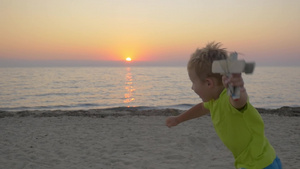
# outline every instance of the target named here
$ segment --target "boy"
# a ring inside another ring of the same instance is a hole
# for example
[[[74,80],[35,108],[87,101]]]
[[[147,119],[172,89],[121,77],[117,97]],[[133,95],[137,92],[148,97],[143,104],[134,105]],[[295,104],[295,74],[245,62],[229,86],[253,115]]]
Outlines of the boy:
[[[187,111],[177,116],[168,117],[166,120],[166,124],[169,128],[175,126],[185,121],[196,118],[209,113],[211,114],[211,118],[215,129],[218,135],[223,142],[232,153],[235,159],[235,168],[258,169],[266,168],[269,169],[281,169],[281,164],[273,148],[264,134],[264,124],[262,118],[254,107],[249,103],[247,93],[244,87],[244,83],[241,74],[233,74],[230,78],[219,74],[212,73],[212,61],[226,59],[228,55],[225,49],[220,48],[220,43],[213,43],[215,42],[207,44],[206,48],[198,49],[192,54],[187,66],[189,77],[192,83],[192,90],[204,101],[196,105]],[[232,99],[227,93],[228,83],[233,86],[240,87],[240,99]]]

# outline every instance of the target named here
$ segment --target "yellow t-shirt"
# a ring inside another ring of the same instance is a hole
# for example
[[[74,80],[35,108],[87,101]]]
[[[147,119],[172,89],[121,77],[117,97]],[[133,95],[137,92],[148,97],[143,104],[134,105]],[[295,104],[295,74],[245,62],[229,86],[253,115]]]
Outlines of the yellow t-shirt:
[[[239,168],[256,169],[261,169],[268,166],[272,163],[276,156],[275,151],[264,134],[264,124],[262,118],[258,112],[248,101],[246,105],[242,110],[238,110],[233,107],[230,102],[227,94],[227,90],[224,89],[217,100],[213,100],[204,103],[204,107],[210,110],[212,122],[217,133],[220,138],[230,151],[232,152],[235,159],[235,167]]]

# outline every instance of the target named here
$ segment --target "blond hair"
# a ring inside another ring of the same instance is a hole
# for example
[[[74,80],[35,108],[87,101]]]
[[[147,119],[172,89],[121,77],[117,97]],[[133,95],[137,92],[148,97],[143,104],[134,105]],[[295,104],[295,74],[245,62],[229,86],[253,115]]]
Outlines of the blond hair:
[[[192,54],[187,66],[188,71],[195,71],[198,77],[203,81],[207,78],[209,77],[213,77],[217,79],[218,85],[222,85],[222,77],[220,74],[212,73],[212,63],[214,60],[218,60],[227,59],[228,55],[226,50],[225,48],[221,48],[222,44],[220,43],[210,42],[204,48],[200,49],[199,48]]]

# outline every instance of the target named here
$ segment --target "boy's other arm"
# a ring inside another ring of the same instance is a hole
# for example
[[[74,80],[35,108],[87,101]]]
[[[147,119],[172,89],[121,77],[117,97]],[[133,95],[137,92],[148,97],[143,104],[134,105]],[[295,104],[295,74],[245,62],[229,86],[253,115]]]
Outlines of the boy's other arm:
[[[197,118],[204,115],[209,113],[209,110],[205,108],[203,102],[194,106],[190,109],[183,113],[177,116],[172,116],[167,118],[166,121],[166,126],[171,127],[175,126],[185,121],[192,119]]]
[[[237,74],[231,74],[233,75],[229,78],[225,76],[223,76],[223,83],[227,89],[229,82],[232,86],[239,87],[240,89],[240,98],[235,100],[230,97],[230,101],[231,105],[237,109],[241,109],[246,105],[248,97],[246,90],[244,86],[244,82],[242,77],[241,74],[242,73]]]

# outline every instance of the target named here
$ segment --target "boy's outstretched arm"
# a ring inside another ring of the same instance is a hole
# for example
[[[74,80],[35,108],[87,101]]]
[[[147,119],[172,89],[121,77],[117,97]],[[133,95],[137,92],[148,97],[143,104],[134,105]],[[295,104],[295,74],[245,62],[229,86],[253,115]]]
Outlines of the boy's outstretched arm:
[[[183,113],[177,116],[172,116],[167,118],[166,121],[166,126],[171,127],[175,126],[185,121],[192,119],[197,118],[204,115],[209,113],[209,110],[205,108],[204,107],[203,103],[200,103]]]
[[[229,83],[230,84],[233,86],[241,88],[240,89],[240,98],[235,100],[231,98],[230,97],[230,101],[231,105],[237,109],[241,109],[246,105],[248,98],[248,96],[246,90],[244,86],[244,82],[241,73],[237,73],[239,74],[232,74],[232,76],[231,77],[223,76],[223,83],[226,88],[227,88]]]

